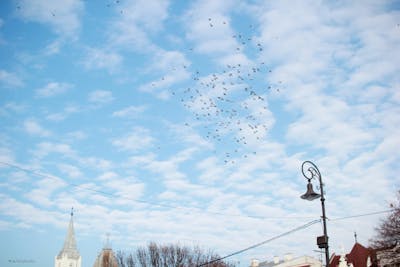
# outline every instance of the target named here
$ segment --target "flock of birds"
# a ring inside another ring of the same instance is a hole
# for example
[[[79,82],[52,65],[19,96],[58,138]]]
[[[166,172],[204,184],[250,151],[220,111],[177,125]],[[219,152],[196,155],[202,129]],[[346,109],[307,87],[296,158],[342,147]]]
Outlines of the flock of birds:
[[[234,164],[241,158],[247,158],[258,153],[257,149],[266,135],[271,125],[267,98],[272,93],[279,93],[283,86],[282,80],[274,83],[268,83],[268,76],[273,71],[262,60],[257,63],[237,63],[227,64],[213,72],[200,70],[196,65],[190,66],[192,77],[191,83],[187,87],[171,91],[172,96],[194,115],[194,122],[186,122],[184,126],[197,128],[202,127],[201,131],[208,140],[219,142],[219,149],[213,152],[227,164]],[[252,38],[240,33],[232,36],[237,45],[231,54],[246,53],[253,55],[256,59],[260,58],[264,48],[261,43],[254,42]],[[212,31],[216,24],[212,19],[208,18],[208,25]],[[188,50],[193,53],[193,47]],[[189,70],[188,66],[181,67]]]
[[[273,71],[261,60],[260,62],[251,64],[237,63],[228,64],[212,73],[196,69],[196,66],[180,66],[186,70],[192,71],[192,82],[187,87],[171,91],[172,96],[176,98],[187,109],[192,113],[195,119],[195,123],[185,122],[186,127],[204,127],[200,132],[211,141],[219,141],[222,152],[213,151],[227,164],[236,162],[240,157],[246,158],[257,153],[258,142],[264,139],[272,123],[268,120],[270,111],[267,105],[267,98],[271,92],[279,92],[283,88],[282,80],[272,84],[267,81],[268,74]],[[250,55],[257,60],[263,52],[264,48],[262,44],[243,34],[236,34],[232,36],[236,45],[231,54],[237,54]],[[223,21],[218,22],[210,18],[205,20],[210,30],[214,30],[220,24],[226,26],[227,22]],[[120,5],[120,0],[115,0],[105,4],[108,7]],[[20,10],[22,6],[18,4],[16,9]],[[194,53],[194,49],[190,47],[189,52]],[[55,12],[52,12],[51,16],[55,16]],[[254,28],[250,24],[248,28]]]

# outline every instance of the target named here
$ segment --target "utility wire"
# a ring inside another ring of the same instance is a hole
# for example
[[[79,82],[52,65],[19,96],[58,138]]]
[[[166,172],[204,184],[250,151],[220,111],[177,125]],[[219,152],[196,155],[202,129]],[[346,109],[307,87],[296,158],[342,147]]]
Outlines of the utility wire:
[[[84,190],[100,194],[110,198],[121,198],[144,204],[161,207],[172,209],[176,209],[188,211],[192,211],[200,213],[204,213],[222,216],[237,217],[243,217],[255,219],[266,220],[301,219],[309,219],[315,217],[290,217],[292,216],[284,217],[267,217],[251,215],[230,214],[214,211],[205,211],[200,208],[196,207],[185,207],[165,204],[148,201],[144,200],[136,199],[121,195],[119,195],[96,189],[90,188],[74,183],[63,180],[67,185]],[[22,171],[28,173],[45,178],[47,178],[59,181],[55,176],[43,174],[36,171],[21,167],[17,165],[10,163],[0,161],[0,164],[2,164]]]
[[[127,199],[130,200],[141,203],[157,206],[170,208],[179,209],[179,208],[184,209],[188,209],[188,208],[169,205],[158,203],[147,201],[135,199],[124,196],[122,196],[107,192],[96,189],[85,187],[81,185],[73,183],[63,180],[66,184],[83,190],[90,191],[92,192],[101,194],[108,197],[121,198]],[[9,166],[31,174],[45,178],[49,178],[55,180],[57,180],[55,176],[48,175],[40,173],[37,172],[32,170],[20,167],[16,165],[4,162],[0,162],[1,164]]]
[[[282,217],[269,217],[250,215],[231,214],[214,211],[208,211],[202,210],[198,207],[185,207],[165,204],[148,201],[144,200],[136,199],[125,196],[115,194],[96,189],[90,188],[77,184],[63,180],[61,180],[68,185],[73,187],[92,192],[103,195],[110,198],[121,198],[144,204],[166,208],[183,210],[188,211],[192,211],[200,213],[204,213],[222,216],[237,217],[244,217],[253,219],[266,220],[276,220],[299,219],[309,219],[314,217],[297,217],[292,216]],[[0,161],[0,164],[14,168],[22,171],[28,173],[45,178],[48,178],[59,181],[55,176],[43,174],[36,171],[21,167],[17,165],[11,163],[5,162]],[[369,216],[385,213],[393,212],[393,208],[389,210],[379,211],[368,213],[348,216],[331,219],[327,219],[332,222],[342,220],[360,217]]]
[[[240,254],[244,252],[255,248],[285,236],[293,233],[300,230],[307,228],[316,223],[320,222],[320,219],[316,220],[314,220],[307,223],[291,230],[271,238],[246,248],[235,252],[220,258],[212,260],[208,262],[199,265],[196,267],[199,267],[214,263],[215,262],[220,261],[229,257],[231,257]]]
[[[386,213],[392,212],[395,210],[393,209],[388,209],[390,210],[379,211],[368,213],[354,215],[343,217],[342,217],[331,219],[328,218],[328,220],[333,222],[336,221],[348,219],[360,217],[362,217],[374,215]]]

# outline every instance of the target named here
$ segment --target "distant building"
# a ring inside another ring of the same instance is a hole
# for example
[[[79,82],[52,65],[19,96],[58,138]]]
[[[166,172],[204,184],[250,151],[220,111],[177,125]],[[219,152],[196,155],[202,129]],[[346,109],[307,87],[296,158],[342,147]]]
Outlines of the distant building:
[[[81,257],[77,248],[75,237],[73,222],[73,210],[72,210],[67,232],[63,247],[59,253],[55,258],[55,262],[54,267],[81,267]],[[118,267],[118,262],[116,257],[112,249],[108,239],[106,243],[102,250],[97,257],[93,267]]]
[[[335,253],[331,256],[329,266],[332,267],[378,267],[377,264],[376,255],[374,250],[370,248],[367,248],[356,242],[353,247],[350,253],[344,255],[344,251],[341,255],[335,255]]]
[[[55,258],[55,263],[54,267],[81,267],[81,257],[77,248],[73,224],[73,211],[71,211],[71,216],[66,236],[63,247],[59,253]]]
[[[93,266],[94,267],[118,267],[118,261],[113,251],[109,242],[108,238],[107,237],[107,242],[105,246],[104,246],[102,250],[99,254]]]
[[[282,260],[276,256],[273,259],[273,261],[266,261],[260,262],[259,260],[253,259],[251,263],[250,267],[321,267],[321,262],[318,260],[312,257],[308,256],[304,256],[293,258],[292,254],[285,254]]]

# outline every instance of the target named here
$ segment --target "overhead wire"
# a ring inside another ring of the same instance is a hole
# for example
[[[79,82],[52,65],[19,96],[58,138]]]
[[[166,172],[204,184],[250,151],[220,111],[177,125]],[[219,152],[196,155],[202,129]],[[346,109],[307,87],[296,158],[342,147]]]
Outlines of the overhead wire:
[[[199,267],[211,264],[225,259],[242,253],[249,250],[256,248],[270,242],[275,240],[293,233],[298,231],[309,227],[316,223],[320,222],[320,219],[316,220],[314,220],[295,228],[283,233],[266,240],[250,246],[246,248],[240,250],[227,255],[210,261],[199,265],[196,267]]]
[[[119,195],[96,189],[86,187],[78,184],[63,180],[63,182],[70,186],[95,193],[103,195],[107,197],[114,198],[121,198],[144,204],[172,209],[177,209],[181,210],[198,212],[222,216],[237,217],[244,217],[253,219],[268,220],[298,219],[309,219],[315,217],[295,217],[291,216],[279,217],[267,217],[252,215],[231,214],[215,211],[210,211],[204,210],[198,207],[187,207],[171,205],[139,199],[131,198],[127,196]],[[19,166],[11,163],[5,162],[0,161],[0,164],[2,164],[31,174],[45,178],[48,178],[59,181],[56,176],[39,173],[39,172],[25,168]]]
[[[391,209],[387,210],[379,211],[367,213],[354,215],[342,217],[331,219],[328,218],[328,221],[334,222],[336,221],[348,219],[362,217],[375,215],[380,214],[392,212],[394,211],[394,209]]]
[[[199,207],[186,207],[166,204],[144,200],[139,199],[131,198],[127,196],[121,195],[83,186],[79,184],[73,183],[62,179],[63,182],[70,186],[95,193],[103,195],[110,198],[121,198],[144,204],[166,208],[172,209],[176,209],[201,213],[204,213],[222,216],[235,217],[243,217],[252,219],[267,220],[276,220],[299,219],[311,219],[316,217],[287,216],[279,217],[270,217],[251,215],[232,214],[215,211],[210,211],[202,209]],[[30,169],[24,168],[12,163],[0,161],[0,164],[14,168],[22,171],[28,173],[45,178],[48,178],[59,181],[56,176],[44,174],[38,172]],[[342,217],[330,219],[327,217],[328,221],[332,222],[354,218],[361,217],[370,216],[379,214],[388,213],[393,211],[393,209],[386,210],[373,212]]]

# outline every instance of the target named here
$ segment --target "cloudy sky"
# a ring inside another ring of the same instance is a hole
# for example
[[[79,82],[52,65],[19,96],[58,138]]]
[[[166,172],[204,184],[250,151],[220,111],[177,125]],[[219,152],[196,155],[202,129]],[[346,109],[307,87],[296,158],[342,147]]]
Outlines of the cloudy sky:
[[[400,3],[396,1],[155,1],[5,0],[0,3],[0,230],[0,266],[52,266],[63,244],[72,206],[78,247],[83,259],[83,267],[91,267],[109,232],[114,250],[129,250],[152,241],[210,248],[222,256],[268,239],[320,218],[321,201],[308,202],[298,197],[305,192],[307,182],[301,171],[302,161],[311,160],[318,166],[324,181],[331,252],[352,249],[355,230],[360,243],[367,246],[377,224],[400,187],[399,170],[400,126]],[[322,223],[316,224],[229,259],[247,267],[252,258],[266,260],[289,253],[318,257],[315,237],[322,234]]]

